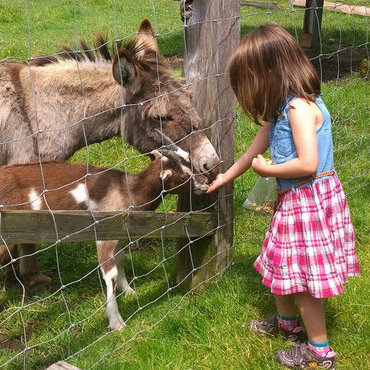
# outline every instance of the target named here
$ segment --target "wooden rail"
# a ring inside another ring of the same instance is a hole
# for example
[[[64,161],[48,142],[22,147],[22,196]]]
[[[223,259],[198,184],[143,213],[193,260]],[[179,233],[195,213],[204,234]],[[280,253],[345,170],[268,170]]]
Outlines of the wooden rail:
[[[28,243],[52,243],[58,240],[68,242],[95,240],[106,240],[129,239],[134,240],[141,237],[150,238],[163,237],[186,238],[196,238],[214,233],[217,228],[217,214],[212,213],[160,212],[139,211],[118,213],[110,212],[94,212],[93,214],[87,211],[34,211],[16,211],[0,211],[0,244],[4,242],[11,244]]]

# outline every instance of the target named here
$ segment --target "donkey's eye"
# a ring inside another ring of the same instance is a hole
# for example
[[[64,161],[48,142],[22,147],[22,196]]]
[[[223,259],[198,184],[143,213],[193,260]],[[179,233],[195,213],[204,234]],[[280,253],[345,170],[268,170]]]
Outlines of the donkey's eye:
[[[172,121],[172,117],[170,116],[155,116],[154,119],[159,122],[165,122]]]

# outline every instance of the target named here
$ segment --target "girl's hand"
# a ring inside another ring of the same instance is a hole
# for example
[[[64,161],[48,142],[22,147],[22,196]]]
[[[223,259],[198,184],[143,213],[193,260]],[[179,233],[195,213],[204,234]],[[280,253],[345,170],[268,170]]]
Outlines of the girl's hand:
[[[216,178],[210,185],[206,193],[211,193],[218,189],[219,188],[223,185],[224,185],[223,178],[223,174],[218,174]]]
[[[271,169],[271,162],[267,162],[265,158],[260,154],[257,157],[252,160],[252,164],[251,165],[253,169],[256,173],[262,177],[267,177],[270,175],[269,171],[270,173],[269,169]]]

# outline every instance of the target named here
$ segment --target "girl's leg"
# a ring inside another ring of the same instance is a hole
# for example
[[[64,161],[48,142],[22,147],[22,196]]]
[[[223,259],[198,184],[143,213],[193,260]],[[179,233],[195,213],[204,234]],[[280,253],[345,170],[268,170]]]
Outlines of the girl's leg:
[[[278,351],[275,355],[276,361],[283,366],[291,368],[299,368],[324,367],[330,369],[335,369],[336,358],[336,354],[328,345],[324,311],[321,299],[314,298],[308,293],[296,293],[296,301],[309,339],[308,343],[303,343],[290,349]]]
[[[323,343],[327,341],[327,335],[325,319],[325,315],[321,299],[315,298],[308,293],[296,293],[296,299],[297,303],[303,323],[305,327],[309,340],[316,343]]]
[[[280,325],[283,330],[287,332],[291,332],[299,326],[303,332],[303,328],[300,325],[297,319],[295,312],[295,299],[294,295],[274,295],[277,309],[276,319]]]
[[[281,315],[288,317],[295,317],[295,299],[294,295],[274,295],[277,309],[277,312]]]

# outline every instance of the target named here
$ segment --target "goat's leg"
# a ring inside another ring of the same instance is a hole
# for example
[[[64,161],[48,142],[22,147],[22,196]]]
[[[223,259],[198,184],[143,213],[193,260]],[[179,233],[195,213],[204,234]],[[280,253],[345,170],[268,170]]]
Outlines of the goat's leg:
[[[49,290],[51,283],[51,279],[40,272],[39,270],[36,256],[34,255],[35,251],[35,244],[22,244],[19,246],[20,262],[20,268],[19,266],[21,280],[24,284],[27,291],[32,294],[39,293]]]
[[[122,248],[120,251],[116,252],[115,260],[118,271],[117,285],[117,289],[118,289],[123,292],[127,295],[136,295],[136,291],[129,286],[125,273],[123,264],[124,256],[124,252]]]
[[[117,284],[118,274],[118,270],[116,264],[114,255],[116,248],[118,244],[118,241],[98,241],[97,244],[98,261],[106,284],[107,289],[106,306],[106,312],[109,322],[109,326],[110,330],[117,330],[122,329],[125,325],[124,321],[119,313],[115,293]]]
[[[0,245],[0,265],[5,267],[2,268],[6,282],[8,282],[12,283],[17,281],[17,280],[16,276],[20,277],[19,272],[19,265],[18,261],[14,262],[15,263],[10,264],[11,260],[14,259],[18,257],[18,253],[17,246],[15,245]]]

